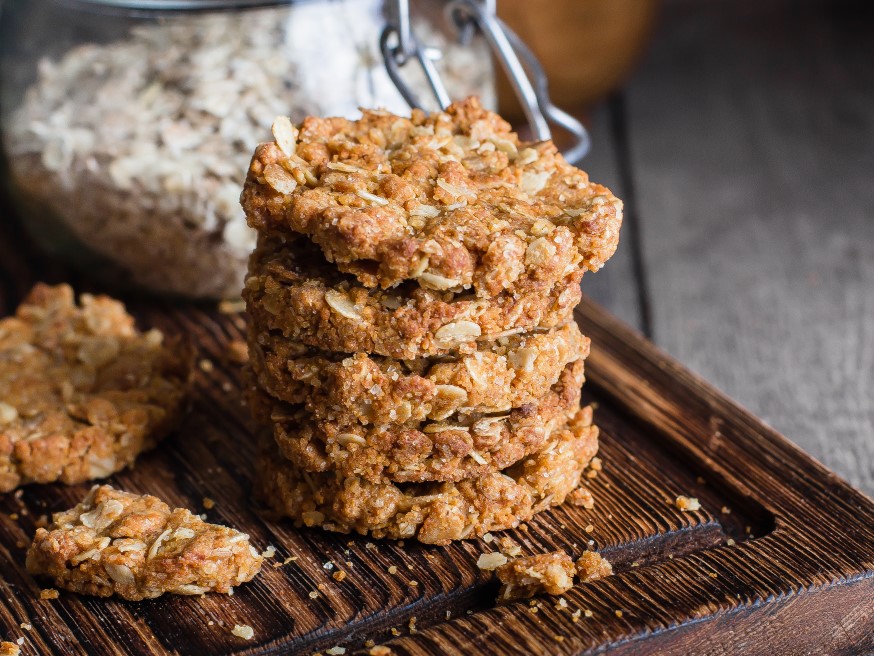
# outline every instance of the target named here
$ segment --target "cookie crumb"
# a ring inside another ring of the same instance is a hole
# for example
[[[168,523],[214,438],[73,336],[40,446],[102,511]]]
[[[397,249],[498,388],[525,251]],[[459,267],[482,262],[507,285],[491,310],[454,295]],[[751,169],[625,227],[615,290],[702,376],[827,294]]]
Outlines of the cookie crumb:
[[[572,559],[563,552],[557,551],[513,560],[497,568],[496,573],[502,584],[498,597],[499,602],[529,598],[537,594],[544,593],[555,595],[561,595],[573,586],[574,565]]]
[[[589,582],[612,575],[613,571],[610,563],[598,553],[593,551],[586,551],[576,562],[576,571],[578,576],[582,582]]]
[[[519,545],[511,539],[507,537],[501,537],[498,542],[501,552],[508,557],[518,557],[522,551],[520,545]]]
[[[346,648],[339,646],[335,646],[326,650],[326,654],[333,656],[338,656],[346,653]]]
[[[369,656],[392,656],[393,652],[390,648],[383,646],[375,646],[369,649]]]
[[[569,495],[568,500],[572,505],[585,508],[586,509],[592,509],[594,506],[594,498],[591,492],[586,487],[578,487]]]
[[[31,631],[33,627],[31,623],[24,622],[20,624],[20,628],[21,628],[27,631]]]
[[[235,636],[242,638],[246,640],[251,640],[254,636],[254,631],[252,627],[248,625],[235,624],[231,632]]]
[[[332,575],[332,577],[335,581],[340,582],[344,580],[347,576],[346,572],[341,570],[336,570]]]
[[[227,360],[235,364],[243,365],[249,362],[249,353],[247,343],[241,340],[233,340],[227,344]]]
[[[623,617],[623,613],[622,611],[617,609],[616,611],[615,609],[615,615],[617,618],[621,618]]]
[[[268,545],[268,547],[262,552],[261,557],[264,558],[273,558],[276,553],[276,548],[272,545]]]
[[[19,656],[20,652],[20,647],[15,643],[6,641],[2,641],[0,644],[0,656]]]
[[[52,588],[48,589],[44,589],[40,591],[40,600],[51,600],[59,598],[59,590]]]
[[[199,361],[198,365],[201,370],[206,373],[210,373],[214,371],[214,365],[212,361],[208,359],[204,358]]]
[[[701,506],[697,498],[684,496],[683,495],[676,497],[675,505],[681,512],[690,512],[699,510]]]
[[[208,497],[204,497],[202,501],[202,505],[204,509],[210,510],[214,508],[216,504],[214,500]]]
[[[241,298],[237,299],[227,299],[223,300],[218,303],[218,311],[223,314],[236,314],[245,311],[245,301]]]
[[[507,556],[499,552],[493,552],[491,553],[481,554],[477,561],[477,567],[482,570],[492,571],[508,562]]]
[[[392,565],[388,567],[388,573],[393,575],[397,573],[397,567],[393,565]]]

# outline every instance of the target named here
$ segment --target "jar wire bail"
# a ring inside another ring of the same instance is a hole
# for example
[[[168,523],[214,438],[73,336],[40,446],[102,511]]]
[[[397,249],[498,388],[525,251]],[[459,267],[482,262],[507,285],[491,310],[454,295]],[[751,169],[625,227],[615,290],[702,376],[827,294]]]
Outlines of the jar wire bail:
[[[591,143],[588,132],[581,122],[552,103],[549,97],[547,76],[541,64],[525,42],[494,13],[494,0],[452,0],[446,7],[447,14],[459,33],[459,41],[467,43],[476,29],[482,34],[509,79],[536,140],[551,139],[550,123],[561,127],[572,135],[573,143],[562,152],[567,160],[573,162],[579,161],[588,153]],[[380,37],[380,47],[388,74],[406,102],[413,108],[423,108],[422,103],[403,78],[400,69],[412,59],[417,61],[439,106],[444,109],[451,101],[435,64],[442,56],[440,49],[424,46],[416,37],[411,24],[409,0],[388,0],[387,5],[387,23]]]

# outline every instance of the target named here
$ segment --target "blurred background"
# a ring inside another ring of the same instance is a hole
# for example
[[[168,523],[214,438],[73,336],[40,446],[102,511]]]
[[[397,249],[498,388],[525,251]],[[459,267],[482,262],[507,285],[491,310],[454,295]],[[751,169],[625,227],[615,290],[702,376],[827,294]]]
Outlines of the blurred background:
[[[626,216],[620,249],[601,273],[584,277],[584,291],[859,488],[874,494],[874,3],[863,0],[664,0],[497,0],[498,12],[536,52],[547,70],[554,102],[584,120],[592,134],[592,151],[580,165],[625,200]],[[45,278],[62,275],[58,260],[73,260],[115,282],[135,275],[123,265],[137,262],[135,284],[161,293],[219,297],[234,293],[251,243],[235,200],[251,147],[278,113],[347,113],[359,105],[404,106],[385,74],[376,44],[383,22],[378,0],[298,3],[281,18],[218,16],[193,24],[141,15],[95,13],[92,2],[67,2],[59,28],[53,2],[0,1],[0,36],[5,174],[2,303],[8,312],[23,292],[12,273],[34,263],[14,218],[58,257],[43,262]],[[419,0],[418,32],[444,50],[443,70],[453,96],[477,93],[518,123],[522,115],[505,80],[494,76],[483,42],[458,47],[441,21],[440,1]]]

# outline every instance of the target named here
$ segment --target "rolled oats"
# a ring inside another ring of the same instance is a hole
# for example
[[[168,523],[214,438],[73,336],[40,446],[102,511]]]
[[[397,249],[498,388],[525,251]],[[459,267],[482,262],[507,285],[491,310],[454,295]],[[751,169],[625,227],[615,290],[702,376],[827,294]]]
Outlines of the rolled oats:
[[[383,106],[402,113],[408,108],[384,70],[378,46],[382,22],[373,0],[342,0],[337,2],[299,3],[271,9],[187,15],[137,26],[122,40],[76,46],[58,60],[43,59],[38,66],[37,77],[4,131],[12,177],[31,211],[39,208],[73,234],[92,252],[117,264],[134,283],[159,291],[194,296],[237,296],[254,239],[239,205],[240,188],[254,146],[272,135],[283,157],[295,156],[296,129],[286,115],[297,121],[308,115],[357,117],[359,106]],[[440,47],[445,57],[437,64],[450,92],[457,97],[483,93],[492,106],[491,65],[480,39],[466,46],[452,42],[428,23],[417,21],[416,31],[427,44]],[[296,186],[315,182],[310,171],[300,171],[301,180],[275,169],[265,177],[276,193],[292,193]],[[410,77],[409,82],[418,93],[428,88],[423,77]]]

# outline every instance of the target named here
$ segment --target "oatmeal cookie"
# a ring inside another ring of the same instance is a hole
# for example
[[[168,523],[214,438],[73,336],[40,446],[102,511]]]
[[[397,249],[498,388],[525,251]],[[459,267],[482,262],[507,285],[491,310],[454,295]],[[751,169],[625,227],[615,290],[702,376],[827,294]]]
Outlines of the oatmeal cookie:
[[[31,574],[52,578],[57,586],[74,592],[105,597],[115,594],[125,599],[134,601],[157,597],[167,592],[186,595],[197,595],[212,591],[231,594],[232,587],[251,580],[260,570],[263,557],[249,544],[249,536],[227,527],[206,523],[186,509],[170,509],[168,505],[154,496],[128,493],[103,485],[94,487],[80,504],[69,510],[55,514],[49,528],[39,528],[27,553],[26,566]]]
[[[498,415],[456,414],[438,422],[414,422],[366,427],[356,423],[346,426],[315,420],[305,411],[266,399],[254,405],[264,424],[272,425],[275,439],[284,457],[301,469],[312,472],[333,471],[343,476],[359,476],[373,482],[388,480],[399,482],[452,481],[479,476],[505,468],[544,446],[556,430],[563,428],[579,409],[580,391],[583,381],[583,360],[567,366],[556,385],[540,400]]]
[[[557,551],[552,553],[540,554],[513,560],[496,568],[496,574],[502,585],[498,594],[498,601],[503,602],[529,598],[539,594],[561,595],[573,587],[573,580],[576,570],[573,560],[565,552]]]
[[[549,291],[518,294],[503,293],[491,299],[479,299],[471,295],[459,295],[406,285],[390,290],[368,289],[334,268],[304,238],[276,239],[262,237],[250,260],[249,273],[243,293],[255,332],[279,331],[287,338],[319,349],[348,353],[364,352],[405,359],[477,351],[477,341],[494,341],[505,335],[561,326],[571,321],[573,310],[581,298],[578,276],[572,275]]]
[[[472,413],[502,412],[540,400],[557,381],[567,364],[588,357],[589,339],[581,334],[575,322],[549,331],[508,336],[491,343],[479,342],[475,353],[453,357],[423,358],[407,361],[359,353],[350,356],[315,350],[271,333],[249,334],[252,370],[260,387],[274,397],[293,404],[303,404],[315,418],[339,423],[384,424],[408,421],[443,420],[455,412]]]
[[[0,320],[0,493],[30,482],[47,483],[57,481],[72,484],[109,475],[132,463],[139,453],[152,447],[174,427],[183,409],[190,376],[191,353],[185,345],[165,339],[157,329],[141,334],[121,303],[104,296],[82,295],[78,307],[71,288],[65,284],[54,287],[39,284],[31,292],[13,316]]]
[[[354,275],[363,286],[389,288],[412,279],[423,288],[441,291],[471,289],[478,298],[490,298],[506,291],[515,294],[544,293],[575,271],[598,270],[616,250],[622,218],[622,204],[607,188],[589,181],[587,174],[567,163],[551,141],[523,144],[505,121],[472,98],[430,115],[415,109],[409,119],[383,111],[365,110],[360,120],[308,117],[298,129],[285,120],[274,123],[274,141],[258,147],[252,160],[241,200],[250,226],[262,232],[296,232],[310,237],[340,270]]]
[[[424,543],[445,545],[453,540],[480,537],[485,533],[514,527],[546,508],[560,504],[579,483],[582,470],[597,451],[597,428],[591,424],[591,408],[584,408],[562,429],[557,430],[544,448],[505,470],[455,482],[409,484],[373,483],[359,477],[343,477],[333,472],[306,473],[283,459],[273,439],[262,435],[262,451],[256,493],[265,504],[279,515],[293,518],[299,525],[314,526],[346,533],[353,531],[379,538],[416,539]]]

